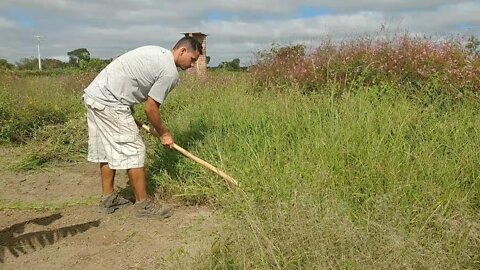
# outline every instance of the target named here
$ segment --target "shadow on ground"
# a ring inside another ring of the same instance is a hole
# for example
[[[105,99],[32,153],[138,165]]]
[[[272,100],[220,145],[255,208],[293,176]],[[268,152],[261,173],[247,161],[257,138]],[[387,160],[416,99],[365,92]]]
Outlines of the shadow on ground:
[[[97,220],[51,230],[47,230],[25,233],[26,226],[29,224],[33,224],[42,226],[46,226],[63,217],[61,214],[53,214],[48,216],[33,219],[12,225],[0,231],[0,263],[4,263],[6,252],[9,251],[13,256],[18,257],[27,253],[40,250],[59,241],[64,238],[82,233],[94,227],[98,227],[101,221]]]

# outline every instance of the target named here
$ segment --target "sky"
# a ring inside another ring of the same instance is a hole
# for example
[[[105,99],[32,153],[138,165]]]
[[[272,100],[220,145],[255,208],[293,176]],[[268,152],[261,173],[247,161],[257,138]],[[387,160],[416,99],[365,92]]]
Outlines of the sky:
[[[114,57],[134,48],[146,45],[158,45],[170,49],[184,32],[202,32],[207,34],[207,55],[211,57],[210,66],[237,58],[241,59],[241,65],[250,65],[254,59],[255,52],[268,49],[274,44],[289,45],[302,43],[312,47],[327,39],[342,40],[361,35],[379,35],[383,33],[404,33],[439,38],[454,36],[469,38],[472,34],[480,39],[480,0],[335,0],[297,0],[293,1],[279,0],[213,0],[207,1],[154,0],[0,0],[0,59],[6,59],[12,64],[25,57],[37,57],[37,35],[42,36],[40,46],[42,58],[54,58],[67,61],[67,52],[79,48],[87,48],[92,56],[104,59]]]

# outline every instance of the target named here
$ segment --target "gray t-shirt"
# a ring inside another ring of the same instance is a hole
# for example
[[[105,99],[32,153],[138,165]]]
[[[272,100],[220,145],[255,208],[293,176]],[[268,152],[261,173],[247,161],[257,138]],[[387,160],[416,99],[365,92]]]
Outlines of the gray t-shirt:
[[[148,96],[160,103],[163,103],[166,97],[178,82],[179,76],[174,62],[174,58],[171,51],[158,46],[144,46],[128,52],[120,56],[111,62],[108,66],[104,68],[84,91],[87,95],[101,103],[108,106],[115,106],[124,105],[131,106],[145,101]]]

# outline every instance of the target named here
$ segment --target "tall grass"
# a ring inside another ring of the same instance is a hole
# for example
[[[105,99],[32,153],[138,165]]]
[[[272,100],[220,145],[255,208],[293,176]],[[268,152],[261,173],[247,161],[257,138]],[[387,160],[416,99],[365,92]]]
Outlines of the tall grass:
[[[78,75],[18,76],[14,74],[2,74],[0,78],[0,126],[0,144],[21,145],[25,148],[24,159],[18,163],[17,168],[26,170],[38,168],[51,161],[70,161],[83,159],[86,148],[86,130],[83,107],[81,100],[81,90],[89,81],[90,75]]]
[[[149,151],[148,170],[151,188],[167,199],[176,198],[189,203],[211,203],[225,212],[225,229],[218,234],[215,242],[194,266],[201,269],[321,269],[330,268],[353,269],[480,269],[480,195],[479,166],[480,125],[477,63],[473,70],[474,76],[463,85],[452,77],[445,81],[436,76],[421,76],[415,72],[370,70],[383,53],[375,54],[375,60],[364,62],[373,48],[367,46],[365,50],[348,49],[348,53],[342,54],[343,47],[335,47],[331,55],[338,65],[336,69],[315,58],[316,54],[302,58],[282,56],[283,66],[266,66],[272,58],[262,59],[250,73],[211,72],[206,83],[185,79],[161,108],[161,113],[176,142],[194,154],[221,168],[241,183],[241,189],[229,188],[215,175],[176,153],[165,149],[153,138],[146,136]],[[64,141],[75,150],[85,146],[70,142],[85,142],[85,134],[75,121],[77,113],[83,110],[70,86],[59,86],[58,79],[36,78],[33,85],[26,81],[12,81],[7,88],[34,91],[35,87],[57,89],[49,100],[56,100],[45,107],[56,108],[64,98],[69,106],[58,111],[68,113],[64,120],[39,126],[33,134],[39,143],[53,136],[52,146]],[[479,60],[467,54],[459,56],[455,46],[444,59],[458,59],[453,69],[469,66]],[[12,102],[15,91],[8,91],[0,97],[0,103],[11,109],[26,103]],[[296,77],[296,61],[315,62],[307,70],[308,77]],[[413,42],[402,57],[416,57],[416,49],[436,45]],[[455,60],[435,64],[442,75]],[[0,115],[5,119],[13,119],[11,110],[2,110]],[[68,156],[73,154],[62,147],[51,151]],[[146,121],[141,109],[136,111],[136,117]],[[336,80],[317,80],[322,74]],[[321,63],[329,67],[321,72],[317,69]],[[76,130],[79,136],[70,136],[68,130]],[[59,125],[66,129],[57,133]]]
[[[177,141],[195,154],[222,168],[240,181],[243,191],[225,189],[219,178],[188,161],[158,147],[153,163],[154,178],[163,189],[190,201],[214,201],[224,208],[231,226],[221,235],[202,265],[206,269],[312,269],[335,268],[362,269],[383,268],[476,269],[480,264],[480,238],[479,209],[480,191],[478,154],[480,117],[478,111],[479,100],[473,97],[455,101],[439,97],[426,105],[389,86],[372,86],[359,91],[344,93],[340,98],[334,93],[321,93],[305,96],[297,91],[249,94],[251,85],[247,78],[226,78],[222,74],[220,82],[213,78],[206,85],[186,84],[174,93],[162,110]]]

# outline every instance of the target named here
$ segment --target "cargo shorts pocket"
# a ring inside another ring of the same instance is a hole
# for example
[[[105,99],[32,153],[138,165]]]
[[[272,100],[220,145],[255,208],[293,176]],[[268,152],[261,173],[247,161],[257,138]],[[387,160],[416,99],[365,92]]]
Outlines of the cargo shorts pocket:
[[[140,150],[138,140],[139,133],[138,128],[135,123],[134,119],[131,113],[131,109],[127,107],[121,107],[113,109],[117,119],[118,130],[113,135],[113,140],[120,146],[122,154],[129,155],[134,155],[138,154]]]
[[[113,141],[114,141],[118,148],[118,152],[119,152],[127,156],[137,155],[138,154],[140,149],[139,149],[137,141],[138,139],[136,135],[134,134],[118,134],[118,133],[113,135]]]
[[[106,106],[100,103],[85,95],[82,96],[84,103],[86,106],[96,110],[101,111],[105,109],[106,107]]]

